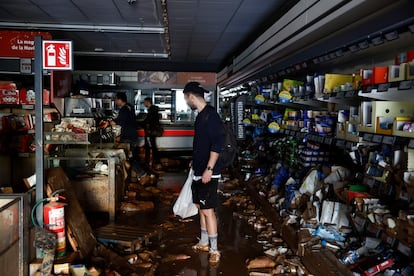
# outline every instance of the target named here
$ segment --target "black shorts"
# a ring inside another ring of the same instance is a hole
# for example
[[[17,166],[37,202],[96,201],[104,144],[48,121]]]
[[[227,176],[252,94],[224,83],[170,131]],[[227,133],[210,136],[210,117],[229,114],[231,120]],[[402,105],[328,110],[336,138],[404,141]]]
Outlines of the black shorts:
[[[218,196],[217,192],[218,184],[218,179],[216,178],[212,178],[210,182],[203,184],[201,179],[197,181],[193,180],[192,185],[192,189],[193,203],[199,205],[201,210],[202,209],[209,209],[216,208],[218,205]]]

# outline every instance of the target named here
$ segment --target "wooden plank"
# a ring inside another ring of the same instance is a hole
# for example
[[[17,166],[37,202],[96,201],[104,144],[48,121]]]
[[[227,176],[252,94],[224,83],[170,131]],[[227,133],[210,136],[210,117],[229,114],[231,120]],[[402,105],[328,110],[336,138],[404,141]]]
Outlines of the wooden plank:
[[[125,246],[129,247],[134,250],[137,246],[148,243],[150,238],[156,238],[161,239],[162,232],[160,227],[150,226],[142,226],[138,227],[124,226],[111,224],[97,229],[96,228],[95,233],[97,239],[105,244],[113,243],[121,246]]]
[[[48,196],[54,191],[62,189],[66,190],[61,194],[66,197],[66,201],[68,204],[65,208],[65,220],[67,227],[71,232],[71,237],[76,241],[77,247],[72,249],[75,251],[79,251],[81,258],[88,258],[93,251],[97,243],[90,225],[80,205],[73,188],[68,178],[62,168],[58,167],[47,170],[46,175],[47,182]]]

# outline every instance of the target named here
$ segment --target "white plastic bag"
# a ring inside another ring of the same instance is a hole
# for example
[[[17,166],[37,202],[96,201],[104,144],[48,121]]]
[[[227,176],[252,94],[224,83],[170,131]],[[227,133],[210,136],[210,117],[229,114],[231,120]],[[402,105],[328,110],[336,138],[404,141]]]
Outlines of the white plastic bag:
[[[190,169],[188,177],[180,192],[179,196],[173,207],[173,211],[175,215],[182,217],[180,218],[185,218],[193,216],[197,214],[198,213],[198,209],[194,203],[193,204],[192,195],[192,191],[191,187],[193,179],[193,175],[194,173],[193,169]]]

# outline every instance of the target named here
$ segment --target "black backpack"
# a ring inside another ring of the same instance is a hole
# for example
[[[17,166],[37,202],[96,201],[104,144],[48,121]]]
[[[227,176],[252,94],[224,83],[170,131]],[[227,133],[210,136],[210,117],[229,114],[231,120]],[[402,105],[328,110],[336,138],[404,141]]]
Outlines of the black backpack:
[[[223,147],[221,152],[219,156],[219,162],[221,163],[221,167],[224,168],[228,167],[232,167],[238,155],[238,147],[235,135],[233,133],[232,129],[232,125],[229,123],[224,123],[223,126]]]
[[[221,152],[220,151],[218,162],[220,162],[222,170],[223,169],[228,167],[232,167],[238,155],[238,147],[236,138],[233,132],[231,123],[227,122],[226,122],[224,123],[223,124],[223,146]],[[207,122],[209,115],[208,117],[208,113],[203,120]],[[214,108],[210,106],[209,106],[209,108]]]

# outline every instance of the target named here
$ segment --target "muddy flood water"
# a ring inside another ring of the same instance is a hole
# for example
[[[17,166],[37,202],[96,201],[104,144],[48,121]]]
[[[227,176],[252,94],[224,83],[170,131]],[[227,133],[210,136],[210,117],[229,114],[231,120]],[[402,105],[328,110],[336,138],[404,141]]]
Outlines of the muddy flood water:
[[[240,219],[232,206],[224,206],[220,204],[216,211],[218,220],[219,234],[218,245],[222,255],[220,263],[214,266],[209,265],[207,252],[195,252],[191,249],[192,245],[198,242],[200,231],[198,215],[184,220],[173,216],[172,207],[174,200],[169,204],[164,204],[154,199],[155,209],[149,212],[131,212],[119,214],[114,224],[121,226],[131,226],[137,229],[155,225],[169,224],[168,229],[163,231],[159,238],[150,240],[144,249],[152,255],[153,275],[207,275],[211,276],[220,275],[249,275],[245,262],[263,254],[263,246],[257,242],[257,231],[244,220]],[[156,187],[162,190],[174,190],[179,191],[186,178],[186,173],[175,172],[161,175]],[[225,202],[230,197],[221,195],[220,202]]]

